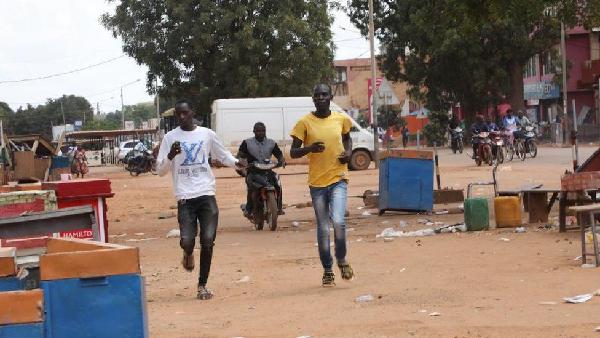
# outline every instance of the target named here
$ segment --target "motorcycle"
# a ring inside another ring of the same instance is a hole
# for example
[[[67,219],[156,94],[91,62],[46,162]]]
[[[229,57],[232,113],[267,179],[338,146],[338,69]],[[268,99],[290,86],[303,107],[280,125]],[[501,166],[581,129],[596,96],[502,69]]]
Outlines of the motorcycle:
[[[529,154],[531,158],[535,158],[537,155],[537,145],[535,140],[536,136],[536,134],[535,130],[533,126],[526,126],[525,129],[524,134],[525,138],[524,142],[525,154]]]
[[[502,132],[492,132],[490,133],[492,152],[493,157],[500,164],[504,162],[505,157],[506,149],[504,141],[504,136]]]
[[[271,231],[275,231],[277,227],[277,222],[279,211],[278,200],[280,196],[276,186],[281,187],[281,183],[278,175],[272,170],[279,165],[268,160],[264,163],[254,162],[249,165],[249,169],[253,168],[253,174],[259,176],[249,184],[252,187],[251,192],[252,196],[251,200],[253,204],[252,210],[252,214],[246,216],[254,225],[256,230],[263,230],[265,221]],[[245,210],[245,205],[242,205],[242,210]]]
[[[476,151],[475,158],[475,163],[480,167],[483,162],[487,163],[491,166],[493,164],[493,160],[491,140],[489,136],[489,132],[480,132],[479,134],[473,135],[473,142],[477,142],[478,144]]]
[[[126,155],[125,160],[125,164],[126,162],[125,170],[129,171],[131,176],[138,176],[142,173],[150,172],[154,175],[158,175],[156,158],[153,152],[147,151],[141,155],[135,156],[133,150]]]
[[[451,142],[451,147],[454,154],[456,154],[457,151],[462,154],[464,145],[463,142],[463,132],[462,128],[458,127],[455,128],[450,130]]]

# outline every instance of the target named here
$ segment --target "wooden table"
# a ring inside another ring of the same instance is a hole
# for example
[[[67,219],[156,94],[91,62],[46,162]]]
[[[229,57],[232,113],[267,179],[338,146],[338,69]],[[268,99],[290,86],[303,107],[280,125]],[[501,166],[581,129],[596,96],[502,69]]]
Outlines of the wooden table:
[[[574,206],[569,208],[570,211],[574,211],[576,213],[581,235],[582,255],[582,264],[587,264],[586,254],[587,256],[585,237],[586,228],[589,227],[585,223],[585,216],[589,216],[589,225],[591,229],[594,252],[595,263],[596,267],[600,266],[600,252],[597,239],[596,228],[596,218],[600,213],[600,203],[591,204],[580,206]]]
[[[522,190],[525,209],[529,214],[529,223],[548,222],[548,216],[561,191],[560,189],[528,189],[526,190]],[[550,200],[548,200],[548,194],[551,194]]]

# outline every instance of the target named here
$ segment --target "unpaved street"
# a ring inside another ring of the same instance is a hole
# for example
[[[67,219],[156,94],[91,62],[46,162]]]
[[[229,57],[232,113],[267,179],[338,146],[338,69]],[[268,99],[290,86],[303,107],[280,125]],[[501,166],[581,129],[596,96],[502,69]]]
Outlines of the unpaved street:
[[[361,198],[349,198],[348,238],[349,258],[357,275],[354,281],[345,282],[337,274],[336,287],[325,289],[320,286],[322,270],[317,253],[313,208],[287,209],[276,232],[253,231],[248,221],[242,217],[239,205],[245,198],[245,185],[231,168],[216,169],[220,221],[209,285],[216,297],[209,301],[197,301],[195,296],[198,268],[190,275],[179,266],[181,252],[177,238],[166,239],[167,231],[177,227],[176,218],[158,219],[160,215],[176,213],[170,178],[146,174],[134,178],[120,168],[92,168],[92,177],[109,177],[116,196],[109,200],[109,230],[112,242],[140,247],[143,274],[146,278],[150,333],[152,337],[533,337],[595,337],[594,327],[600,326],[600,298],[578,305],[562,303],[562,297],[594,292],[600,288],[597,269],[583,269],[574,258],[580,255],[580,243],[576,232],[560,234],[557,229],[538,230],[538,225],[528,227],[528,233],[516,234],[511,228],[470,233],[440,234],[429,237],[397,238],[389,243],[375,236],[390,226],[400,231],[400,220],[410,224],[401,230],[413,230],[427,227],[416,221],[421,218],[450,223],[462,220],[462,215],[406,215],[390,213],[365,216]],[[526,183],[539,182],[550,188],[559,188],[561,173],[570,168],[570,148],[541,148],[538,158],[502,165],[498,175],[501,189],[511,189]],[[491,167],[477,167],[464,155],[453,155],[445,150],[440,155],[443,186],[465,188],[468,182],[491,180]],[[299,165],[280,170],[284,187],[284,203],[290,204],[310,201],[306,184],[306,166]],[[366,189],[377,189],[378,171],[351,172],[349,195],[360,195]],[[373,301],[358,304],[355,300],[360,295],[373,295]],[[580,150],[583,160],[596,148],[587,147]],[[491,194],[490,190],[480,189],[479,194]],[[292,226],[292,221],[300,222],[298,227]]]

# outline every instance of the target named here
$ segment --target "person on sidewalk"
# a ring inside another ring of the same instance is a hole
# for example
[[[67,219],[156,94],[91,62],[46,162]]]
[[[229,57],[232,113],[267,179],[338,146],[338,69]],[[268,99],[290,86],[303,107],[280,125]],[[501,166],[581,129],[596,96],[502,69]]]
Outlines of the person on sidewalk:
[[[317,239],[320,258],[324,271],[322,278],[322,285],[326,287],[334,286],[335,275],[333,271],[333,261],[330,251],[330,218],[333,224],[336,261],[343,279],[350,280],[354,277],[353,269],[346,259],[347,250],[346,245],[346,226],[344,216],[347,202],[348,164],[352,150],[352,141],[350,136],[351,120],[347,114],[329,110],[332,97],[331,88],[325,84],[319,84],[314,87],[313,102],[317,110],[304,116],[297,122],[290,135],[293,140],[289,155],[293,158],[308,156],[309,162],[308,182],[317,224]]]
[[[194,253],[195,239],[199,232],[201,248],[200,253],[200,267],[197,294],[197,299],[206,300],[212,298],[213,294],[206,286],[209,275],[218,222],[219,211],[215,197],[215,178],[212,172],[209,161],[209,155],[229,167],[242,167],[246,164],[237,160],[222,144],[212,130],[195,125],[193,118],[194,113],[188,100],[179,100],[175,105],[175,110],[174,114],[179,123],[178,127],[167,133],[162,141],[157,159],[159,166],[159,175],[164,176],[171,170],[174,193],[177,200],[178,214],[178,220],[180,231],[180,245],[183,250],[182,264],[185,270],[191,272],[194,268]]]

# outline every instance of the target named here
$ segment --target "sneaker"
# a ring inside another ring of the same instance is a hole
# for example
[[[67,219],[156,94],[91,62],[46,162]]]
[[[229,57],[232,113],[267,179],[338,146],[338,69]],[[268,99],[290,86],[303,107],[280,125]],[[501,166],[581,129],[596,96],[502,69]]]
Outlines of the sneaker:
[[[335,277],[333,271],[324,271],[322,279],[322,286],[325,287],[331,287],[335,286],[335,281],[334,283]]]
[[[197,299],[202,300],[208,300],[213,298],[213,294],[211,290],[208,289],[204,286],[200,285],[198,287],[197,295]]]
[[[341,275],[344,280],[352,280],[354,277],[353,269],[349,263],[344,263],[337,266],[340,268]]]
[[[195,263],[194,262],[194,257],[193,253],[190,255],[188,255],[184,252],[182,259],[182,262],[181,262],[184,269],[189,272],[192,272],[194,268]]]

